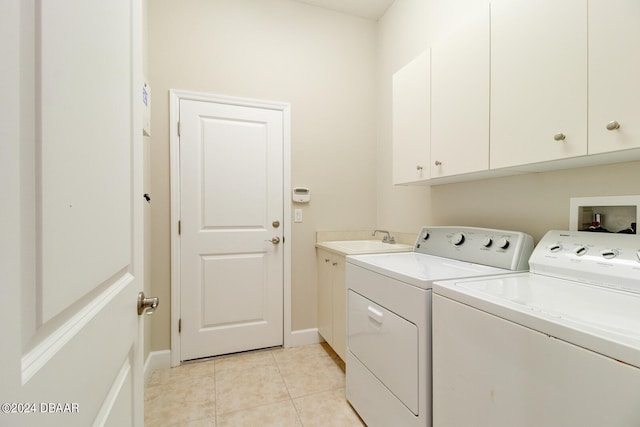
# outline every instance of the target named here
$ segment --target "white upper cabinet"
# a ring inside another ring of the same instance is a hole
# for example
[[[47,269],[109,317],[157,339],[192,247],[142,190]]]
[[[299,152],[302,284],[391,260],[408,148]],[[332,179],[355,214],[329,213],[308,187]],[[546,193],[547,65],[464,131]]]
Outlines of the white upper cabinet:
[[[489,170],[489,93],[490,51],[489,4],[464,19],[453,31],[437,41],[432,47],[431,64],[431,178],[435,178]]]
[[[640,147],[640,0],[590,0],[589,6],[589,154],[594,154]]]
[[[460,20],[451,32],[442,36],[427,51],[393,75],[393,184],[436,184],[528,172],[620,162],[640,159],[640,0],[493,0]]]
[[[490,166],[493,169],[587,155],[587,0],[494,0],[491,4],[491,75]]]
[[[393,184],[406,184],[429,180],[430,115],[430,49],[421,54],[393,75]]]

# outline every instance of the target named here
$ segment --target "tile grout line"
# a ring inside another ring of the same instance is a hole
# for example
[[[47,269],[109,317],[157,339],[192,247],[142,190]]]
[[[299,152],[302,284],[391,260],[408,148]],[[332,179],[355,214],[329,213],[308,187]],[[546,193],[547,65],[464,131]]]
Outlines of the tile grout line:
[[[287,395],[289,396],[290,401],[293,406],[295,411],[296,411],[296,416],[299,422],[301,427],[304,427],[301,416],[297,406],[293,398],[281,370],[280,363],[271,350],[271,354],[274,360],[280,376],[287,391]]]
[[[267,406],[273,403],[289,401],[295,411],[296,417],[296,421],[299,425],[304,427],[303,419],[301,415],[301,411],[303,407],[297,404],[297,399],[305,399],[309,397],[344,388],[344,386],[338,387],[331,387],[324,390],[318,390],[307,394],[303,394],[294,398],[291,391],[291,385],[287,383],[283,372],[296,371],[298,364],[303,363],[310,356],[316,358],[325,359],[326,356],[344,372],[343,366],[337,358],[330,353],[312,351],[311,353],[294,351],[288,352],[281,351],[284,349],[279,349],[275,350],[268,350],[270,363],[266,366],[258,362],[251,362],[250,366],[258,367],[262,371],[271,370],[270,366],[274,366],[286,391],[286,397],[283,395],[281,400],[269,403],[265,403],[251,408],[243,408],[221,414],[219,403],[219,375],[225,371],[217,360],[213,363],[212,370],[207,371],[209,377],[212,375],[214,400],[213,405],[214,414],[212,417],[200,418],[197,420],[189,420],[190,422],[199,421],[209,422],[216,426],[220,425],[221,415],[224,415]],[[157,384],[157,386],[184,381],[183,377],[170,375],[164,378],[162,383]],[[182,424],[171,424],[172,427]],[[220,361],[225,360],[225,358],[220,358]],[[313,421],[313,416],[309,421]]]
[[[218,407],[217,390],[217,379],[215,384],[216,388],[216,426],[219,422],[219,416],[231,414],[263,407],[278,403],[290,401],[296,411],[296,417],[302,426],[302,423],[294,403],[293,404],[293,399],[282,374],[278,361],[274,354],[274,350],[270,350],[266,351],[262,350],[258,350],[269,354],[274,365],[269,364],[261,366],[263,364],[252,365],[252,367],[261,369],[262,371],[266,371],[273,366],[275,367],[281,381],[284,386],[287,393],[287,398],[254,406],[238,409],[221,414]],[[214,373],[218,374],[217,368],[216,368]],[[213,366],[217,367],[217,364]]]
[[[218,385],[217,381],[218,377],[218,363],[217,363],[214,358],[213,364],[214,396],[214,405],[215,415],[213,421],[214,419],[214,427],[217,427],[219,423],[218,416],[219,418],[218,397]]]

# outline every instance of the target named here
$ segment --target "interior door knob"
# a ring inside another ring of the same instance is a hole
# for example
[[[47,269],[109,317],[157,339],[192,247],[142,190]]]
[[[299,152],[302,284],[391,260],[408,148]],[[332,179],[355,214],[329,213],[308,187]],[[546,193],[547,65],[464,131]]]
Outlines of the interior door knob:
[[[137,305],[137,309],[138,315],[146,314],[149,315],[153,313],[156,309],[159,304],[159,299],[156,297],[148,297],[150,298],[145,297],[144,292],[139,292],[138,297]]]
[[[566,137],[563,133],[559,133],[554,135],[554,140],[557,141],[563,141],[567,138]]]
[[[280,238],[277,236],[276,236],[269,240],[265,240],[268,242],[270,242],[275,245],[275,244],[279,244],[280,242]]]

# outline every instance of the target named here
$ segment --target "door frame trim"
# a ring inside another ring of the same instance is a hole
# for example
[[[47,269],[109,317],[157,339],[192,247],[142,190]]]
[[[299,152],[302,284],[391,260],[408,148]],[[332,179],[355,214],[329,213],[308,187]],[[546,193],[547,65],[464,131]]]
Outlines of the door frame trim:
[[[190,100],[225,104],[274,110],[281,111],[283,115],[283,227],[284,236],[290,240],[283,245],[284,256],[283,287],[283,347],[291,347],[291,245],[292,241],[291,232],[291,212],[289,198],[291,191],[291,107],[289,103],[234,97],[182,90],[170,89],[169,94],[170,123],[169,127],[170,149],[170,220],[171,256],[171,366],[175,367],[180,364],[180,353],[181,339],[178,329],[181,302],[180,297],[181,286],[180,279],[180,238],[178,232],[178,222],[180,218],[180,167],[178,125],[181,100]]]

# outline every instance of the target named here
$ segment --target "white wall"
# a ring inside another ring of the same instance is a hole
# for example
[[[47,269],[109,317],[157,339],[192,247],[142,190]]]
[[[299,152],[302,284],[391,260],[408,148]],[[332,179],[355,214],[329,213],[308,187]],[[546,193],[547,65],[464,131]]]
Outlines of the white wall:
[[[303,208],[303,223],[293,223],[291,240],[293,257],[292,288],[292,330],[316,328],[316,299],[315,230],[373,229],[376,221],[375,91],[376,23],[288,0],[154,0],[149,2],[150,77],[153,99],[152,113],[151,176],[153,193],[152,216],[152,293],[163,301],[152,319],[152,350],[168,349],[170,325],[169,179],[168,92],[169,88],[292,103],[292,186],[309,186],[312,191],[312,202]]]
[[[379,96],[378,119],[378,145],[378,227],[394,229],[417,230],[423,225],[466,225],[519,230],[530,233],[537,241],[548,229],[567,229],[569,225],[569,198],[574,197],[639,194],[640,163],[636,162],[491,179],[423,188],[392,187],[391,179],[391,75],[447,31],[461,15],[472,9],[486,4],[488,0],[396,0],[394,4],[379,22],[378,88]]]
[[[430,189],[425,187],[392,186],[392,75],[428,47],[431,39],[428,22],[431,0],[396,0],[378,23],[378,50],[377,73],[378,94],[377,125],[378,138],[377,157],[377,221],[380,228],[399,231],[416,233],[420,227],[431,222],[429,211]]]
[[[312,203],[304,207],[304,223],[293,224],[292,325],[294,330],[316,327],[316,275],[314,243],[315,231],[382,228],[414,234],[423,225],[468,225],[522,230],[539,239],[547,229],[569,227],[569,197],[639,194],[640,162],[527,175],[430,187],[398,187],[391,185],[391,76],[450,28],[462,13],[485,4],[488,0],[397,0],[378,23],[286,0],[154,0],[149,2],[149,76],[153,93],[151,159],[151,184],[153,193],[151,250],[153,295],[161,297],[162,304],[152,319],[152,350],[169,349],[170,314],[168,88],[289,102],[292,106],[292,183],[312,188]]]

